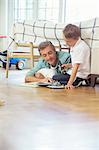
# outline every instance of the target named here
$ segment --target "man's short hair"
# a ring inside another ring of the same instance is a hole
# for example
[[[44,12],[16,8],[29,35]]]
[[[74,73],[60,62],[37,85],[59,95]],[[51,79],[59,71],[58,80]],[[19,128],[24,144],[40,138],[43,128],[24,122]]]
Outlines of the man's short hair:
[[[81,31],[79,27],[75,25],[71,24],[67,24],[69,25],[65,26],[64,30],[63,28],[63,33],[66,39],[67,38],[68,39],[69,38],[78,39],[81,35]]]
[[[55,46],[49,41],[43,41],[45,42],[41,42],[38,47],[39,52],[49,46],[55,51]]]

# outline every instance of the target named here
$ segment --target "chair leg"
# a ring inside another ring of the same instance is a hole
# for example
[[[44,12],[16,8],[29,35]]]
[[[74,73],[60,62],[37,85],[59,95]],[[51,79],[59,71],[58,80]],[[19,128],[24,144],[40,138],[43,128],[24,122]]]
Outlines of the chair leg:
[[[30,42],[30,49],[31,57],[30,55],[31,59],[31,69],[34,65],[34,57],[33,48],[33,44],[34,43]]]
[[[9,55],[7,51],[7,56],[6,69],[6,78],[8,78],[8,74],[9,66]]]

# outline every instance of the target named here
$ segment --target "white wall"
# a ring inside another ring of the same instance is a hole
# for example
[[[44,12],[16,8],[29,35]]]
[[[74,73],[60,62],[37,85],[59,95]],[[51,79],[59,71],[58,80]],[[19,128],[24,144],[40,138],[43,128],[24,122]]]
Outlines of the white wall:
[[[99,1],[97,0],[66,0],[66,22],[74,22],[81,21],[97,17],[99,17]]]
[[[0,34],[3,35],[7,35],[7,10],[8,12],[7,7],[7,0],[0,0]],[[0,39],[0,50],[4,50],[6,46],[6,39]]]

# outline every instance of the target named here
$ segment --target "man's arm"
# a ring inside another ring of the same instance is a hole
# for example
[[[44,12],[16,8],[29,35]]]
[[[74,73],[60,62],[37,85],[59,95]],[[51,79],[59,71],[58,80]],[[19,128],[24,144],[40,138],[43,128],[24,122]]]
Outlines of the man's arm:
[[[36,66],[34,66],[31,70],[27,72],[25,79],[25,83],[30,82],[39,82],[39,79],[35,77],[35,73],[42,68],[43,60],[41,59],[39,59],[38,64],[37,62]]]
[[[50,78],[46,78],[42,79],[37,78],[34,76],[26,76],[25,79],[25,83],[32,82],[51,82],[54,81]]]
[[[26,76],[25,79],[25,83],[32,82],[39,82],[39,79],[34,76]]]

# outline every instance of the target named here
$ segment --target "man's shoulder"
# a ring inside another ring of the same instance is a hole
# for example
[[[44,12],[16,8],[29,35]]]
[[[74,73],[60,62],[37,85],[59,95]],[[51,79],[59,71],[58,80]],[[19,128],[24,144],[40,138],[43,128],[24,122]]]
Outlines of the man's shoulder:
[[[58,57],[66,57],[70,55],[69,52],[59,51],[57,53]]]
[[[43,57],[40,57],[38,61],[39,62],[44,63],[42,62],[46,62],[45,61]]]
[[[63,55],[64,53],[64,55],[68,53],[67,51],[58,51],[56,52],[60,55]]]
[[[42,57],[40,57],[38,63],[38,65],[44,67],[48,67],[49,66],[47,62],[48,61],[44,61],[46,60]]]

